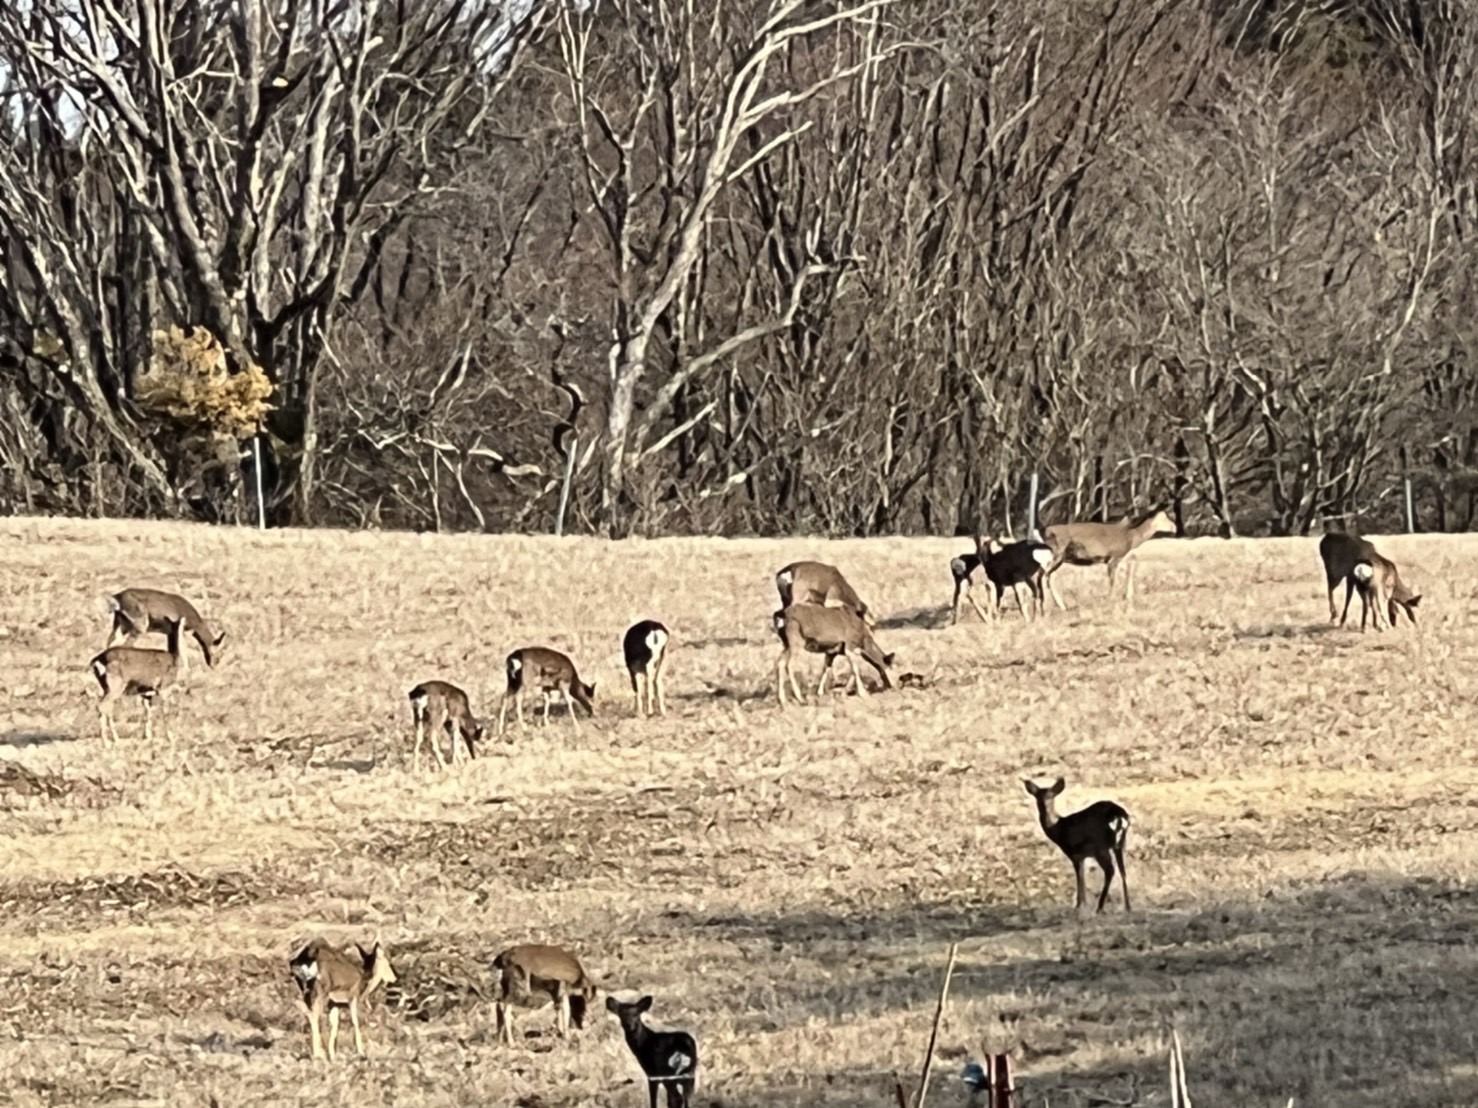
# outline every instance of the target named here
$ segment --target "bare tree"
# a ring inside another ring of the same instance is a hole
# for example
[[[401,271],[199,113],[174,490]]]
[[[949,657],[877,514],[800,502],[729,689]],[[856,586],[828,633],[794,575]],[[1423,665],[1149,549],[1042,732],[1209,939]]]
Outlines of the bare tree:
[[[221,340],[235,365],[261,364],[278,388],[272,429],[288,464],[292,519],[311,519],[318,440],[318,376],[341,308],[362,296],[381,252],[416,205],[455,184],[459,152],[486,120],[497,88],[540,23],[542,6],[518,20],[491,0],[445,0],[394,6],[375,0],[219,0],[185,7],[154,0],[37,0],[0,9],[0,68],[7,72],[9,113],[20,122],[0,153],[0,245],[7,267],[0,304],[6,358],[44,404],[75,403],[104,447],[166,509],[175,499],[158,457],[166,445],[149,441],[128,400],[155,324],[174,321],[206,328]]]

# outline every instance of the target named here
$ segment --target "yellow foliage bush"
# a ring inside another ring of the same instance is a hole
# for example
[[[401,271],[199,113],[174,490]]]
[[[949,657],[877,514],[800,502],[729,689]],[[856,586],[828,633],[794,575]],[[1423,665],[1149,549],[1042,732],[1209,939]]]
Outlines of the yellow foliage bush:
[[[257,433],[273,406],[269,401],[274,387],[262,369],[254,364],[234,374],[228,372],[225,351],[217,338],[206,328],[185,329],[176,326],[153,333],[154,347],[150,365],[136,384],[135,399],[147,410],[169,418],[188,428],[240,439]]]

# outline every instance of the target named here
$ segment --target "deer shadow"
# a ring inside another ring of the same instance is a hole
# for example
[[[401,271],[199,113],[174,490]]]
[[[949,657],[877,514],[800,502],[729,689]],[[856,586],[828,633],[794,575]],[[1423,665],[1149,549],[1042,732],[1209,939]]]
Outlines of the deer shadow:
[[[65,742],[78,741],[79,735],[60,732],[17,730],[0,735],[0,745],[19,749]]]
[[[893,614],[877,623],[877,629],[885,631],[910,629],[925,630],[938,630],[951,625],[952,607],[947,604],[940,606],[918,607]]]

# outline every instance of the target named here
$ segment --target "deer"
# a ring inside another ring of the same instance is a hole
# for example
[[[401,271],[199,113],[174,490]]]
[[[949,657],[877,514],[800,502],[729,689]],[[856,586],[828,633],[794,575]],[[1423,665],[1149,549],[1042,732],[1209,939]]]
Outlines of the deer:
[[[413,772],[418,772],[423,741],[429,736],[431,749],[439,769],[446,769],[447,763],[441,752],[441,737],[444,732],[450,736],[451,766],[456,766],[459,737],[465,743],[468,759],[476,759],[475,744],[483,738],[483,728],[473,715],[467,694],[457,686],[441,680],[431,680],[416,685],[409,693],[415,727],[415,739],[413,751]]]
[[[658,1108],[658,1088],[666,1088],[666,1108],[690,1108],[695,1087],[699,1059],[696,1041],[687,1031],[655,1031],[645,1024],[643,1017],[653,1005],[652,996],[643,996],[635,1002],[623,1002],[614,997],[607,997],[606,1008],[619,1019],[628,1046],[648,1080],[649,1108]]]
[[[103,740],[119,741],[114,715],[118,700],[129,694],[140,696],[145,708],[145,741],[153,740],[152,719],[156,699],[162,701],[169,687],[174,683],[180,668],[183,619],[175,618],[167,624],[167,650],[161,650],[119,645],[108,647],[91,659],[90,668],[99,684],[103,694],[99,703],[100,730]]]
[[[1351,573],[1362,600],[1361,631],[1365,631],[1367,616],[1377,632],[1382,631],[1383,616],[1387,626],[1394,629],[1400,611],[1405,611],[1410,622],[1415,626],[1417,622],[1415,610],[1421,599],[1420,594],[1415,594],[1401,581],[1396,564],[1372,549],[1369,555],[1356,564]]]
[[[635,710],[638,717],[659,712],[663,717],[667,714],[662,676],[670,634],[667,628],[660,622],[648,619],[640,621],[629,628],[623,637],[623,652],[635,700]]]
[[[1065,610],[1065,605],[1051,580],[1064,563],[1078,566],[1107,565],[1109,592],[1112,596],[1117,568],[1144,542],[1155,535],[1176,533],[1175,524],[1163,509],[1157,509],[1133,524],[1128,515],[1113,523],[1075,522],[1050,526],[1043,532],[1043,540],[1053,553],[1053,561],[1045,568],[1044,581],[1059,609]],[[1133,599],[1133,562],[1126,567],[1125,600]]]
[[[824,693],[829,682],[833,663],[838,656],[845,657],[851,667],[852,687],[860,697],[868,695],[855,659],[859,653],[879,674],[884,690],[893,687],[888,671],[894,660],[893,653],[884,654],[877,644],[868,625],[849,609],[797,603],[773,613],[772,624],[782,644],[782,650],[776,664],[777,693],[782,709],[786,705],[785,694],[787,677],[796,702],[802,702],[803,698],[792,669],[793,654],[798,649],[825,655],[825,663],[816,694],[818,698]]]
[[[314,938],[298,950],[290,959],[290,972],[300,991],[300,1007],[309,1022],[313,1059],[325,1057],[321,1025],[322,1013],[328,1012],[327,1060],[336,1060],[336,1045],[341,1009],[348,1008],[357,1052],[361,1056],[366,1054],[359,1016],[359,1007],[379,986],[393,984],[397,979],[387,951],[378,939],[367,949],[355,943],[360,957],[357,962],[346,950],[339,950],[321,938]]]
[[[511,652],[504,661],[508,684],[499,709],[498,735],[506,733],[506,716],[510,702],[516,707],[518,724],[524,727],[523,696],[530,691],[539,691],[543,701],[543,725],[548,726],[551,699],[554,692],[562,693],[574,730],[579,733],[579,724],[574,704],[579,703],[593,718],[595,685],[582,682],[571,659],[561,652],[545,647],[524,647]]]
[[[492,969],[497,978],[494,997],[496,1034],[499,1041],[512,1045],[514,1036],[512,1006],[541,1007],[546,996],[555,1006],[556,1030],[563,1037],[572,1025],[579,1030],[584,1028],[589,1004],[595,999],[599,988],[588,976],[575,955],[557,946],[538,944],[520,944],[503,951],[493,960]]]
[[[1081,914],[1086,898],[1084,867],[1088,859],[1093,859],[1104,873],[1104,883],[1095,912],[1102,912],[1109,896],[1116,868],[1121,881],[1125,911],[1131,911],[1124,852],[1131,818],[1125,809],[1112,801],[1100,801],[1066,816],[1058,816],[1055,809],[1056,799],[1065,788],[1065,780],[1060,776],[1048,787],[1041,787],[1029,779],[1024,779],[1025,789],[1036,801],[1040,823],[1048,838],[1062,850],[1072,863],[1076,879],[1076,910]]]
[[[166,633],[171,620],[183,621],[184,631],[194,637],[201,650],[208,667],[213,667],[226,638],[225,632],[217,633],[190,602],[177,594],[150,588],[128,588],[107,598],[112,617],[112,628],[105,648],[121,644],[132,646],[141,635],[150,632]]]
[[[1054,556],[1051,548],[1045,544],[1029,540],[999,545],[989,535],[977,538],[977,550],[952,559],[950,566],[955,583],[952,624],[958,622],[962,595],[968,600],[982,620],[989,618],[973,595],[971,576],[983,568],[983,576],[993,585],[995,593],[992,616],[998,618],[1006,587],[1010,587],[1024,618],[1029,618],[1028,610],[1022,603],[1018,586],[1025,584],[1030,588],[1036,610],[1045,615],[1043,582],[1046,570]]]
[[[777,572],[775,580],[782,607],[789,607],[797,603],[806,603],[849,610],[874,630],[877,626],[875,616],[835,566],[815,561],[799,561],[787,565]]]
[[[1400,609],[1405,610],[1410,621],[1416,625],[1415,608],[1422,597],[1413,594],[1400,580],[1394,564],[1379,554],[1369,540],[1341,532],[1328,532],[1319,542],[1319,553],[1325,569],[1331,624],[1345,625],[1353,593],[1359,590],[1362,601],[1362,631],[1369,613],[1380,631],[1379,618],[1381,612],[1388,616],[1389,625],[1394,627]],[[1384,590],[1384,600],[1372,608],[1370,597],[1372,588]],[[1345,602],[1342,610],[1337,606],[1336,593],[1341,582],[1345,585]],[[1377,568],[1382,563],[1390,568],[1381,570],[1382,581],[1375,581]]]

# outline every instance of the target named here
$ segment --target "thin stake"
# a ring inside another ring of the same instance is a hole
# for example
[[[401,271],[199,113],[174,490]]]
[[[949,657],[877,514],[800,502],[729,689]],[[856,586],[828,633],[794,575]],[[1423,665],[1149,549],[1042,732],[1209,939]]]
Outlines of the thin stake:
[[[915,1108],[923,1108],[928,1089],[938,1032],[946,1002],[958,950],[958,943],[951,943],[948,961],[936,1008],[923,1067],[919,1089],[915,1101]]]
[[[254,464],[254,479],[259,529],[265,530],[265,507],[263,491],[262,458],[261,451],[260,432],[252,437]]]
[[[1029,494],[1027,539],[1034,541],[1039,541],[1038,524],[1039,473],[1035,468],[1031,473]]]

